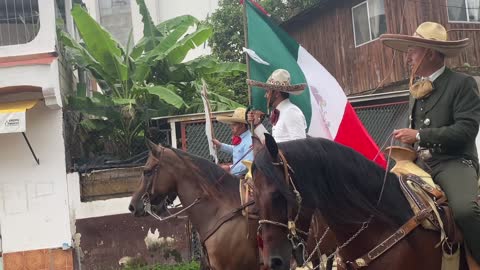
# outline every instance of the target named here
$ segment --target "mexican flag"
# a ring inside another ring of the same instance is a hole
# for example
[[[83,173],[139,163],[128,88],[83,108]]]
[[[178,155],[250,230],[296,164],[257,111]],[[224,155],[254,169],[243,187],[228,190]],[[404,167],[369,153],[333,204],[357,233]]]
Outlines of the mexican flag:
[[[375,162],[385,168],[386,161],[382,154],[377,155],[379,148],[370,136],[359,119],[341,87],[333,76],[312,56],[281,28],[271,21],[268,15],[258,4],[249,0],[245,0],[247,21],[248,37],[247,52],[250,57],[250,79],[265,82],[274,70],[281,68],[290,71],[292,84],[307,83],[308,87],[300,96],[290,96],[290,100],[302,110],[305,116],[308,127],[307,134],[313,137],[324,137],[353,148],[372,160],[377,156]],[[266,102],[263,89],[252,87],[252,107],[266,112]]]

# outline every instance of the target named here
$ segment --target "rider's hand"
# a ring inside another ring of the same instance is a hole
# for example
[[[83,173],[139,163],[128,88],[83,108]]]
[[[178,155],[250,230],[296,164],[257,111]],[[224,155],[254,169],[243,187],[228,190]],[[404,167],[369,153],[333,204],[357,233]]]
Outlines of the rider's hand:
[[[417,140],[416,138],[418,131],[414,129],[404,128],[402,129],[394,130],[393,135],[395,139],[403,143],[408,144],[414,144]]]
[[[212,139],[212,141],[214,145],[216,148],[220,148],[222,144],[221,142],[216,139]]]
[[[228,172],[230,172],[230,166],[226,164],[222,164],[220,165],[222,169]]]
[[[264,114],[263,112],[256,110],[251,110],[253,111],[249,111],[247,115],[247,122],[252,123],[253,121],[253,125],[256,126],[260,124],[263,116]]]

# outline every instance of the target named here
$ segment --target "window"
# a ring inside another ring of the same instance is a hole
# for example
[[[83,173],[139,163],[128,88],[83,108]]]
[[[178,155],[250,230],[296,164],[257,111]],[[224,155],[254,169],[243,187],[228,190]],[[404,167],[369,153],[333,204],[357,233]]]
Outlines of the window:
[[[40,27],[39,12],[38,0],[5,0],[0,2],[0,46],[3,46],[28,43],[34,39],[37,35]]]
[[[447,0],[448,14],[449,21],[458,22],[480,22],[480,0]]]
[[[352,8],[352,14],[355,45],[359,46],[363,44],[376,39],[382,34],[386,32],[386,22],[385,13],[384,0],[367,0]]]

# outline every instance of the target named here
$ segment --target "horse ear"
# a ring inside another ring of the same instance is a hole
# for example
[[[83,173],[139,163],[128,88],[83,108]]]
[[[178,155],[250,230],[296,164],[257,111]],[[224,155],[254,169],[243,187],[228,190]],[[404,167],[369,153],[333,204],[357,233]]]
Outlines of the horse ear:
[[[272,158],[272,159],[276,160],[278,155],[278,146],[274,138],[270,134],[266,133],[265,134],[265,143],[266,147]]]
[[[155,153],[158,147],[157,144],[156,144],[149,139],[147,137],[146,141],[146,145],[149,150],[153,153]]]

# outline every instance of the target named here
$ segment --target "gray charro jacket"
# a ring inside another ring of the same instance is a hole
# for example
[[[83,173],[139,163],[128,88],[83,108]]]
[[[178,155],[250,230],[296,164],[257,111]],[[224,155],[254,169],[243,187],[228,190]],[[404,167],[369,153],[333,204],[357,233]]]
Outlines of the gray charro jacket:
[[[420,136],[420,147],[428,148],[432,155],[431,161],[435,161],[439,162],[450,159],[461,158],[469,159],[478,164],[478,156],[475,141],[479,129],[480,113],[480,100],[477,83],[472,77],[446,68],[444,72],[433,82],[434,89],[430,95],[422,99],[415,100],[411,96],[409,110],[410,113],[409,122],[410,127],[419,130]]]

